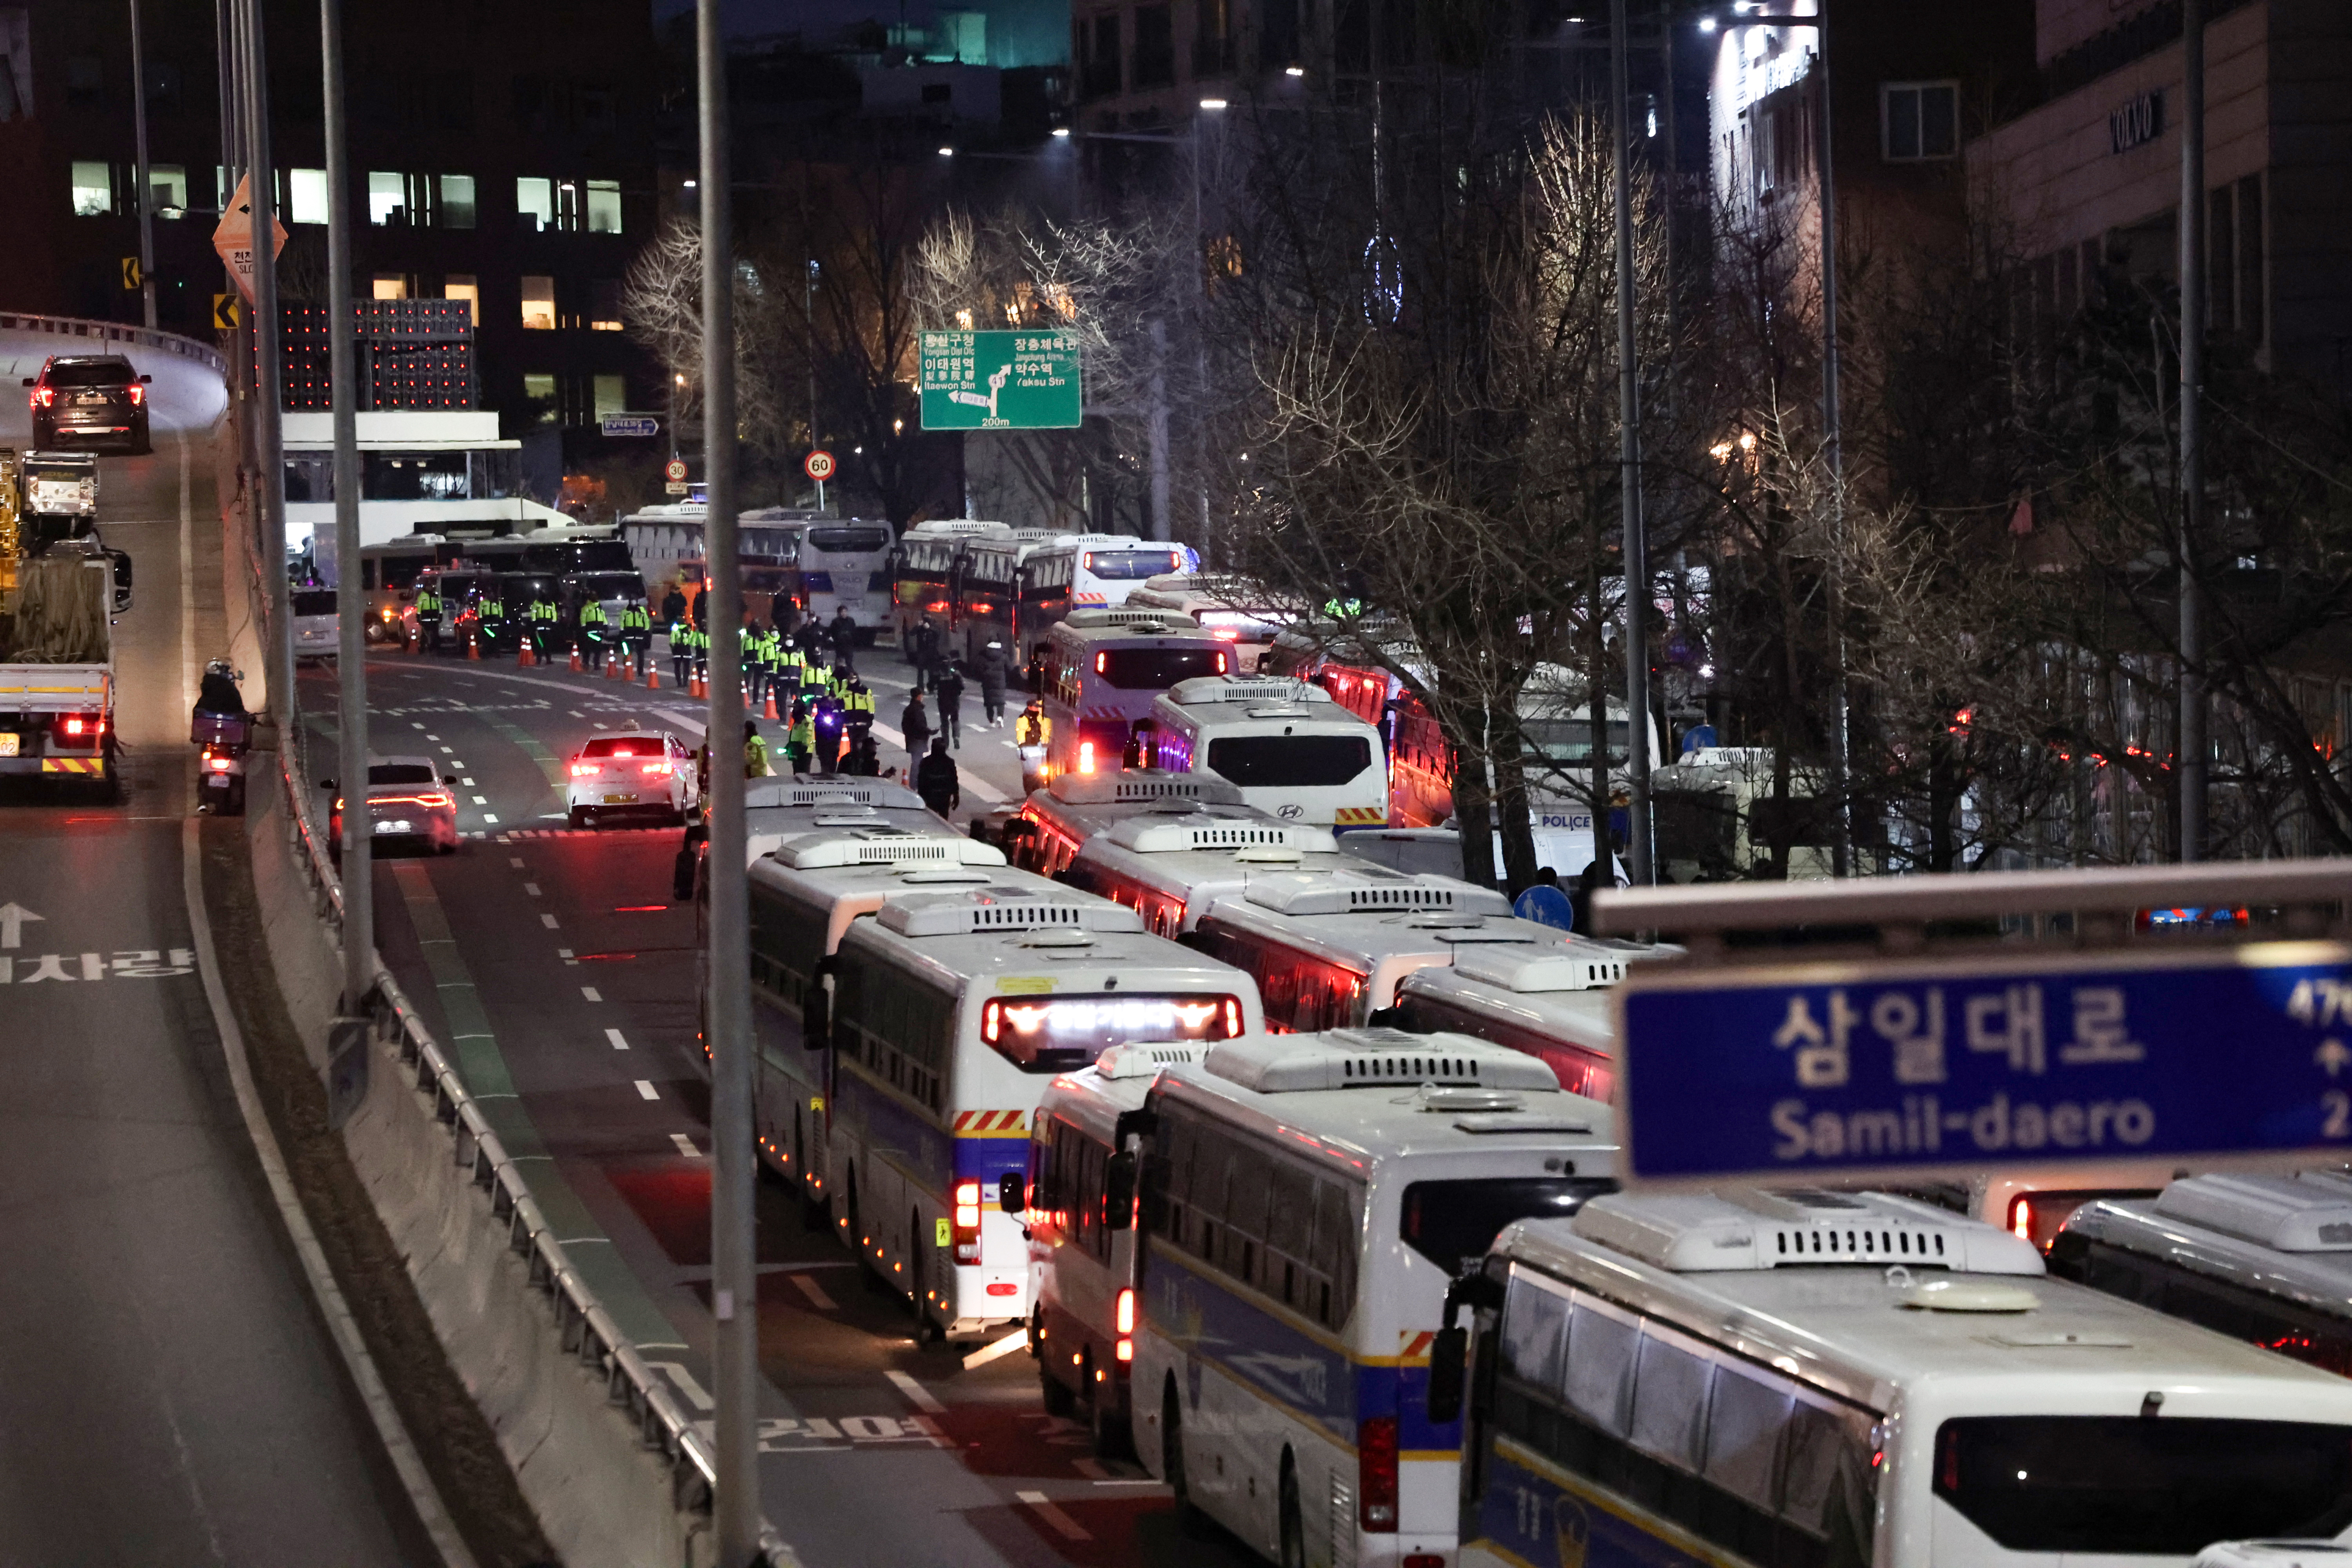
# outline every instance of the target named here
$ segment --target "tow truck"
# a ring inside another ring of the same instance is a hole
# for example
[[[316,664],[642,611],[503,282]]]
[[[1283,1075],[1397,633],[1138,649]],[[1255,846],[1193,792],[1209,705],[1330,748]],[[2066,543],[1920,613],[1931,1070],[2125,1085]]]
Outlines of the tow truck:
[[[0,777],[23,776],[93,785],[110,800],[121,797],[115,727],[111,618],[130,604],[131,558],[105,548],[96,537],[97,459],[85,454],[19,454],[0,448]]]

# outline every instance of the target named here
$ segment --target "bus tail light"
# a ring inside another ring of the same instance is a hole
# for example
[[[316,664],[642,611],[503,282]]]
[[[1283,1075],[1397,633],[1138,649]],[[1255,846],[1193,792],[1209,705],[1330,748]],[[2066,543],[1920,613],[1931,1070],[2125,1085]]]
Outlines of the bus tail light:
[[[1097,771],[1095,744],[1091,741],[1081,741],[1078,750],[1077,771],[1083,775],[1091,775]]]
[[[2032,1214],[2030,1197],[2021,1195],[2012,1198],[2010,1207],[2009,1228],[2015,1236],[2029,1242],[2032,1241]]]
[[[1225,674],[1228,670],[1228,655],[1223,650],[1218,650],[1213,653],[1214,670],[1217,674]]]
[[[1399,1434],[1397,1418],[1390,1415],[1368,1418],[1360,1423],[1358,1435],[1360,1527],[1367,1533],[1394,1533],[1398,1528],[1399,1465]]]
[[[954,1205],[951,1225],[954,1261],[960,1265],[976,1265],[981,1261],[980,1228],[980,1184],[974,1180],[957,1183],[953,1192]]]
[[[1117,1361],[1123,1364],[1131,1363],[1133,1359],[1132,1335],[1135,1328],[1136,1313],[1135,1290],[1131,1287],[1122,1287],[1117,1295],[1115,1311],[1115,1328],[1118,1336],[1115,1352]]]
[[[1102,674],[1108,673],[1108,652],[1098,652],[1096,662],[1096,674]]]

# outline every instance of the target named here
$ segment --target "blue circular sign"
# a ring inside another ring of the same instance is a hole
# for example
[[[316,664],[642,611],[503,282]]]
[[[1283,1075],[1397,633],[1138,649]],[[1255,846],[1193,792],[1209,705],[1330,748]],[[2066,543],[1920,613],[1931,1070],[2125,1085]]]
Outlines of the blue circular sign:
[[[1538,884],[1528,888],[1519,894],[1514,904],[1514,911],[1519,917],[1563,930],[1572,930],[1572,905],[1567,894],[1557,886]]]

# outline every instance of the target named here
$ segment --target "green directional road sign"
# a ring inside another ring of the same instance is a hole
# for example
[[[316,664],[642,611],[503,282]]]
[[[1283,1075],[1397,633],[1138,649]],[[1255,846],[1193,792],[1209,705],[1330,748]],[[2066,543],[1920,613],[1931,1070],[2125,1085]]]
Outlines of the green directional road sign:
[[[1078,344],[1074,332],[1005,331],[928,331],[921,334],[921,423],[926,430],[1009,430],[1075,428],[1083,421]]]

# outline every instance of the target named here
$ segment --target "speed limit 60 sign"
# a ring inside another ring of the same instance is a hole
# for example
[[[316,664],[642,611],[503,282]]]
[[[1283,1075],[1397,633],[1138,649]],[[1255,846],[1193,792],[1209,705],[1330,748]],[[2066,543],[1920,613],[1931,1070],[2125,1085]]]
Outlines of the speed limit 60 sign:
[[[835,460],[830,453],[817,448],[809,453],[804,462],[804,471],[811,479],[821,483],[830,478],[835,471]]]
[[[667,479],[673,482],[687,481],[688,475],[688,463],[682,458],[674,457],[666,464],[665,474]]]

